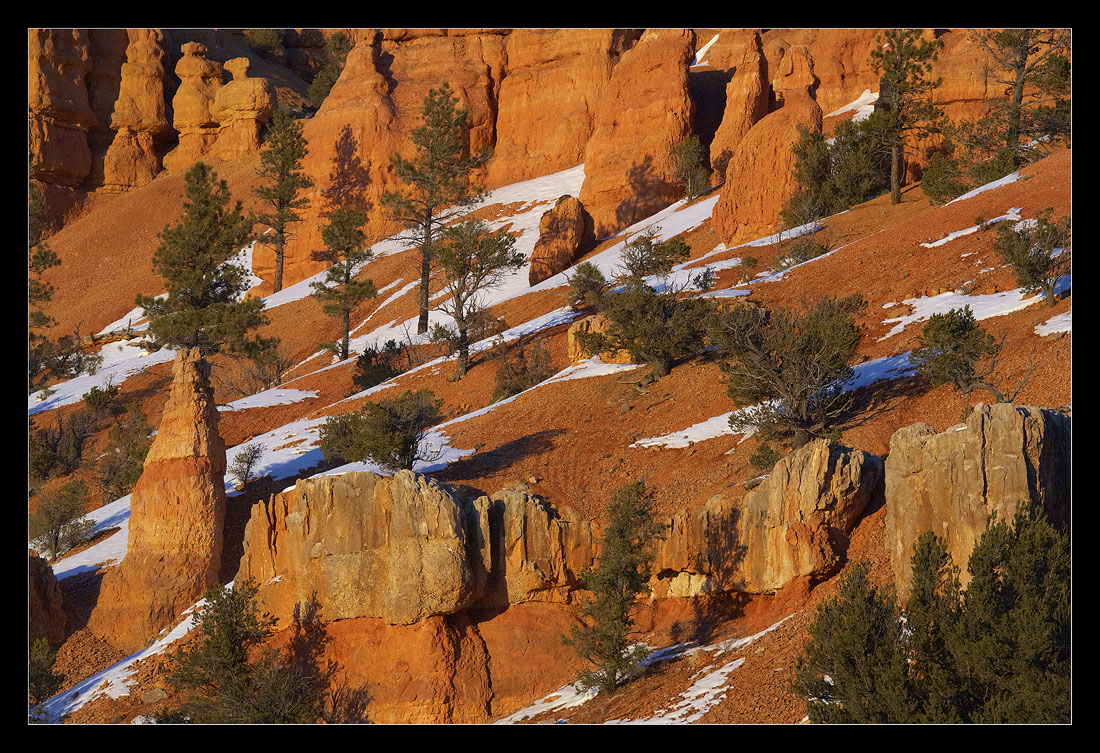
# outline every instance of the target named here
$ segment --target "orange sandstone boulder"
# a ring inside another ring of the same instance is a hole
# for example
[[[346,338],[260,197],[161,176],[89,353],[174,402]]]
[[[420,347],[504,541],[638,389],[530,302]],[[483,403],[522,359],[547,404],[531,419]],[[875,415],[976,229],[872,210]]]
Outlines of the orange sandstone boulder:
[[[532,286],[569,268],[574,260],[594,247],[595,241],[592,218],[577,199],[567,195],[559,198],[554,207],[543,214],[540,220],[539,237],[532,251],[530,259],[529,284]]]
[[[197,42],[187,42],[180,48],[184,55],[175,66],[175,73],[181,82],[172,101],[173,124],[179,135],[179,145],[164,157],[163,163],[165,170],[185,169],[207,152],[217,137],[218,124],[211,111],[215,94],[222,84],[223,70],[221,63],[207,59],[207,46]]]
[[[746,45],[741,58],[736,64],[735,71],[726,87],[725,111],[710,148],[711,165],[716,169],[723,172],[741,140],[752,126],[767,114],[770,89],[768,78],[767,60],[764,56],[759,32],[754,31],[750,44]]]
[[[59,645],[65,640],[67,618],[63,606],[63,600],[59,583],[48,563],[33,550],[28,550],[28,605],[29,609],[28,638],[31,643],[40,638],[46,638],[52,647]]]
[[[596,118],[596,128],[585,150],[585,176],[579,199],[593,216],[597,238],[606,237],[671,204],[681,197],[681,189],[670,179],[669,151],[691,133],[692,105],[688,90],[688,67],[694,56],[695,40],[691,30],[647,30],[637,44],[623,54],[614,69]]]
[[[177,624],[181,615],[219,581],[225,508],[224,476],[226,468],[225,446],[218,432],[218,414],[210,382],[210,367],[195,348],[179,352],[173,364],[173,382],[157,434],[146,457],[143,473],[132,493],[127,554],[120,564],[104,576],[99,599],[88,623],[89,629],[122,650],[133,651],[144,647],[165,628]]]
[[[237,159],[259,151],[261,145],[260,134],[262,127],[271,120],[277,106],[275,87],[265,78],[248,78],[250,60],[241,57],[228,60],[223,67],[232,74],[233,80],[220,87],[215,93],[211,108],[211,115],[219,124],[218,136],[213,146],[213,152],[222,159],[228,160]]]

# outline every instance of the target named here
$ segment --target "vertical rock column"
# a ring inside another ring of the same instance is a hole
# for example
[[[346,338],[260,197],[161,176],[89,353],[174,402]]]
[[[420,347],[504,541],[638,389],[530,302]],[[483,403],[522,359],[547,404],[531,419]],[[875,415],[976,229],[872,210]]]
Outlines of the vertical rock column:
[[[163,629],[177,623],[183,611],[198,601],[209,587],[216,584],[220,570],[225,509],[224,476],[226,468],[225,446],[218,432],[218,415],[210,382],[210,367],[195,348],[178,353],[173,365],[173,382],[157,435],[146,458],[143,473],[133,491],[127,554],[118,567],[105,574],[98,603],[89,622],[90,629],[123,650],[132,651],[145,647]]]

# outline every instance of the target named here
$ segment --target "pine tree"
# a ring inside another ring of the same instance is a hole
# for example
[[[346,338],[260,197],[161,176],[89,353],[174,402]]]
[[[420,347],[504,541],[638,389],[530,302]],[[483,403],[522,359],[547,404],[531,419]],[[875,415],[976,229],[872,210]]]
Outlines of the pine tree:
[[[327,36],[324,41],[324,63],[321,69],[317,72],[308,89],[308,94],[314,107],[320,108],[339,77],[346,63],[346,58],[354,46],[349,36],[344,31],[337,31]]]
[[[485,164],[490,155],[487,149],[470,156],[465,142],[469,124],[467,111],[458,108],[458,100],[446,82],[440,89],[431,89],[423,104],[421,124],[409,134],[416,152],[411,159],[396,154],[391,161],[394,173],[408,188],[402,193],[387,191],[382,195],[381,204],[391,219],[410,231],[406,239],[420,250],[420,274],[418,334],[428,332],[430,281],[435,251],[441,230],[453,219],[467,212],[484,198],[485,191],[469,182],[471,172]]]
[[[881,134],[883,145],[890,153],[890,175],[891,203],[900,204],[906,147],[916,138],[922,138],[932,132],[942,115],[941,111],[932,103],[931,93],[943,80],[929,77],[933,62],[942,46],[942,40],[929,41],[921,39],[922,32],[918,29],[890,29],[876,40],[876,48],[870,52],[870,62],[874,71],[880,75],[880,90],[875,112],[871,116],[871,126]]]
[[[236,354],[246,355],[270,348],[274,340],[248,337],[249,332],[268,322],[260,299],[239,300],[247,287],[245,269],[227,261],[252,239],[252,218],[243,216],[239,200],[231,210],[229,187],[208,164],[197,162],[187,172],[182,216],[177,224],[165,227],[158,235],[160,243],[153,257],[153,267],[165,280],[168,294],[162,299],[138,294],[135,301],[150,317],[150,330],[159,344],[178,349],[197,347],[204,356],[227,349]]]
[[[302,133],[302,127],[288,108],[279,108],[275,113],[266,133],[261,154],[260,176],[265,179],[265,183],[255,190],[254,194],[270,206],[270,211],[258,214],[256,219],[270,227],[274,234],[275,262],[274,293],[282,290],[285,249],[287,239],[292,236],[287,226],[301,220],[298,211],[308,206],[309,202],[306,197],[299,197],[299,192],[313,187],[313,181],[301,171],[301,161],[308,153],[307,145]]]
[[[356,280],[357,273],[373,256],[363,229],[367,220],[365,189],[367,180],[365,170],[357,153],[358,143],[349,126],[345,126],[336,142],[329,187],[323,193],[326,203],[327,224],[322,228],[322,237],[326,250],[319,254],[314,254],[314,258],[334,261],[323,281],[311,283],[313,297],[321,301],[324,314],[337,318],[341,329],[341,339],[332,348],[341,361],[348,359],[350,354],[351,316],[358,304],[375,296],[377,292],[372,280]]]
[[[440,421],[443,401],[427,390],[405,391],[396,398],[375,403],[368,403],[358,410],[329,418],[320,429],[320,448],[326,460],[345,463],[350,462],[370,461],[391,472],[412,468],[416,461],[431,459],[423,443],[428,430]]]
[[[682,187],[685,201],[691,201],[705,193],[709,188],[709,181],[710,175],[704,164],[705,154],[704,148],[697,135],[691,135],[673,147],[669,154],[672,172],[672,179]]]
[[[583,689],[595,688],[602,693],[612,694],[636,670],[638,663],[650,653],[644,646],[634,643],[633,612],[637,596],[646,591],[650,577],[654,542],[665,528],[655,522],[653,516],[653,492],[645,488],[644,482],[636,481],[625,485],[615,492],[608,512],[609,518],[603,533],[598,561],[594,569],[586,569],[581,575],[581,580],[592,594],[592,599],[582,611],[586,624],[584,628],[574,627],[563,643],[574,648],[593,668],[582,672],[578,685]]]
[[[1033,225],[1015,226],[1006,223],[998,227],[998,236],[994,242],[994,248],[1001,256],[1005,263],[1011,265],[1017,276],[1017,282],[1026,292],[1041,292],[1049,306],[1057,305],[1055,288],[1059,279],[1070,270],[1071,255],[1068,249],[1071,229],[1071,217],[1063,217],[1055,222],[1051,221],[1052,207],[1038,212]]]
[[[94,524],[84,518],[87,498],[87,492],[84,482],[75,480],[67,483],[57,491],[39,496],[35,511],[28,518],[28,531],[30,539],[45,553],[51,562],[56,561],[57,557],[73,546],[85,540],[90,534]]]
[[[456,381],[465,377],[469,367],[471,338],[470,333],[471,320],[483,307],[478,298],[480,294],[499,285],[508,273],[520,269],[526,262],[526,257],[515,249],[515,237],[503,230],[490,233],[483,222],[470,220],[444,230],[436,252],[436,260],[445,280],[445,289],[449,295],[439,308],[454,319],[456,330],[453,350],[457,358],[456,368],[449,380]]]
[[[65,677],[54,670],[56,654],[45,638],[38,638],[32,644],[29,651],[28,674],[29,718],[31,722],[46,721],[41,704],[61,690]]]

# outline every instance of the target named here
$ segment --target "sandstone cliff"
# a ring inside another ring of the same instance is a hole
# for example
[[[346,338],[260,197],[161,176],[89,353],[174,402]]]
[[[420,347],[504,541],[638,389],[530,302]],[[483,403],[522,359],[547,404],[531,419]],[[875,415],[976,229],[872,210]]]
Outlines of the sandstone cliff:
[[[64,610],[62,595],[58,581],[48,563],[32,550],[28,550],[28,605],[29,609],[28,638],[31,643],[40,638],[46,638],[51,646],[57,646],[65,639],[67,618]]]
[[[201,598],[219,580],[225,507],[224,476],[226,468],[225,446],[218,432],[218,415],[210,382],[210,367],[195,348],[178,353],[173,364],[173,384],[156,436],[145,459],[143,473],[132,492],[127,553],[121,563],[104,576],[97,605],[89,621],[88,628],[122,650],[133,651],[144,647],[163,629],[178,623],[180,614]]]
[[[977,404],[964,423],[939,434],[925,422],[900,429],[892,436],[886,466],[886,540],[900,596],[906,598],[910,587],[912,547],[921,533],[930,530],[945,540],[964,587],[970,579],[965,567],[976,542],[985,531],[989,517],[995,514],[999,520],[1011,520],[1020,502],[1031,499],[1041,504],[1056,524],[1068,524],[1070,496],[1069,479],[1071,419],[1068,415],[1031,406]]]

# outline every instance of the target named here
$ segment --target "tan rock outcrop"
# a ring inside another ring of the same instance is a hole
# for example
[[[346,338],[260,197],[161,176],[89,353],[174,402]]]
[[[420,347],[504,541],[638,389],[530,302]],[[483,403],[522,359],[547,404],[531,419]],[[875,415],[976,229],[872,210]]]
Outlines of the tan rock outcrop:
[[[582,319],[572,324],[567,331],[567,353],[571,364],[575,364],[590,358],[588,352],[582,348],[578,340],[578,334],[583,333],[605,333],[610,325],[610,321],[605,314],[599,313]],[[633,358],[627,350],[607,351],[599,354],[604,363],[614,364],[632,363]]]
[[[233,76],[232,80],[219,88],[215,93],[211,108],[211,115],[219,124],[218,136],[213,146],[213,153],[224,160],[233,160],[259,151],[261,145],[260,134],[263,126],[270,121],[277,107],[276,89],[267,78],[248,78],[250,62],[247,58],[240,57],[226,61],[223,68]]]
[[[821,130],[822,111],[810,93],[815,81],[812,58],[806,46],[789,47],[778,65],[778,74],[772,79],[772,89],[782,105],[752,126],[740,141],[726,168],[724,188],[712,214],[712,225],[724,243],[728,244],[773,233],[781,211],[797,187],[793,176],[794,156],[792,149],[799,139],[798,126]]]
[[[494,155],[488,166],[487,186],[494,187],[554,173],[577,165],[584,161],[585,147],[596,126],[596,117],[618,58],[640,37],[640,30],[604,29],[515,29],[506,39],[507,72],[500,86]]]
[[[88,132],[97,122],[90,106],[85,78],[91,68],[89,32],[83,29],[28,29],[28,146],[36,177],[48,183],[67,186],[77,186],[90,174],[92,161],[88,140]]]
[[[65,640],[67,618],[63,606],[63,599],[59,583],[49,564],[34,551],[28,550],[28,606],[29,610],[28,637],[31,643],[40,638],[46,638],[51,646],[59,646]]]
[[[316,597],[327,620],[374,616],[389,624],[411,624],[429,617],[457,613],[474,602],[483,586],[469,556],[470,536],[461,504],[435,482],[405,470],[388,479],[372,473],[350,473],[298,481],[294,488],[254,507],[245,532],[245,549],[237,578],[251,578],[263,587],[261,594],[270,612],[288,622],[294,606]]]
[[[222,84],[223,72],[222,64],[207,58],[207,46],[198,42],[189,42],[182,45],[183,56],[175,65],[175,73],[181,82],[172,101],[173,125],[179,135],[178,146],[162,158],[164,168],[171,171],[186,169],[210,149],[218,135],[218,124],[212,113],[212,107],[215,94]]]
[[[692,30],[647,30],[635,46],[624,52],[614,69],[596,119],[596,128],[585,150],[585,176],[579,198],[593,217],[597,238],[606,237],[681,199],[681,190],[670,178],[669,154],[672,148],[691,133],[692,105],[688,90],[688,67],[694,57],[695,39]]]
[[[700,510],[678,513],[672,519],[665,539],[658,544],[652,585],[655,596],[686,597],[717,590],[756,593],[772,592],[800,577],[823,575],[835,567],[846,545],[846,538],[882,481],[883,467],[878,457],[816,440],[780,459],[766,480],[740,500],[717,495]]]
[[[1033,500],[1041,504],[1055,523],[1068,522],[1069,504],[1071,417],[1032,406],[977,404],[964,423],[940,433],[924,422],[897,430],[891,438],[889,455],[886,461],[886,541],[900,597],[906,599],[910,587],[912,547],[921,533],[930,530],[946,540],[948,551],[960,571],[960,580],[964,586],[970,581],[966,566],[975,544],[986,529],[989,517],[995,514],[999,520],[1012,520],[1020,501]]]
[[[164,36],[158,29],[130,29],[125,63],[121,66],[121,80],[110,123],[116,133],[104,161],[104,189],[119,192],[146,185],[161,171],[162,141],[172,134],[165,95]]]
[[[133,651],[144,647],[164,628],[177,624],[181,613],[199,600],[219,579],[225,510],[224,476],[226,468],[225,446],[218,432],[218,414],[210,381],[210,367],[195,348],[178,352],[173,365],[173,381],[157,434],[146,457],[143,473],[132,491],[127,552],[121,563],[104,576],[98,601],[88,624],[89,629],[122,650]]]
[[[569,268],[574,260],[595,246],[594,226],[592,218],[576,198],[567,195],[559,198],[554,207],[542,215],[539,227],[539,237],[530,256],[529,284],[532,286]]]

